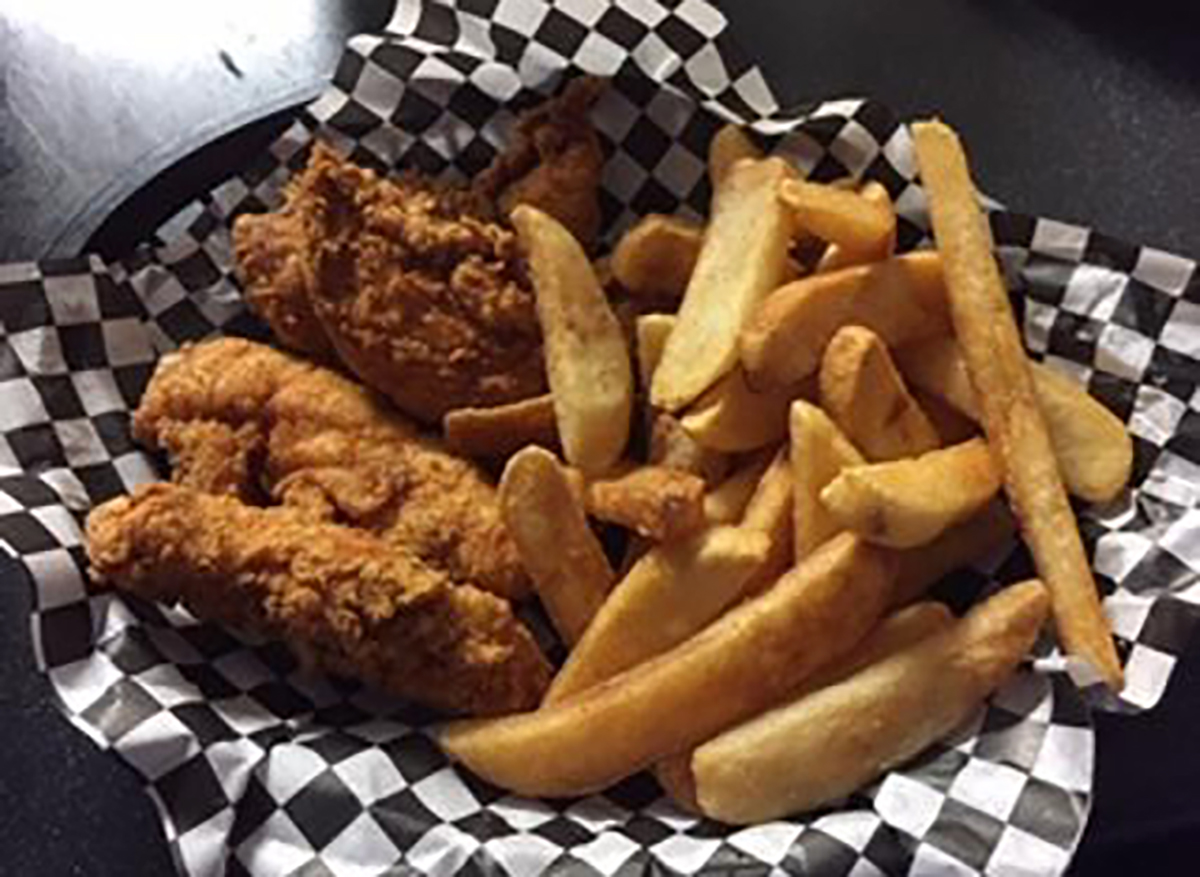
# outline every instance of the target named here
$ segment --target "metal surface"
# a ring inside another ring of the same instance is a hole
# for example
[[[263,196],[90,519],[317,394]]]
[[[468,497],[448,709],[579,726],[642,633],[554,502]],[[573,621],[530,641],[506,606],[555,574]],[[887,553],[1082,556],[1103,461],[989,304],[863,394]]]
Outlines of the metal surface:
[[[744,0],[722,3],[747,51],[761,62],[781,95],[792,100],[867,93],[907,116],[939,113],[964,132],[981,186],[1016,209],[1072,220],[1133,240],[1200,257],[1200,149],[1200,63],[1194,54],[1195,15],[1156,0],[1124,5],[1066,0],[1019,0],[1004,3],[922,0],[901,4],[877,0],[807,0],[803,3]],[[384,23],[391,3],[360,0],[210,0],[196,4],[142,0],[0,0],[0,261],[76,253],[86,242],[117,255],[159,218],[219,177],[231,158],[266,142],[286,116],[242,127],[315,94],[335,64],[346,35]],[[27,630],[28,589],[6,561],[0,565],[0,874],[152,875],[172,872],[153,808],[128,771],[69,726],[52,706],[49,688],[33,668]],[[1100,718],[1096,811],[1073,873],[1194,874],[1189,838],[1200,824],[1200,759],[1190,741],[1200,715],[1200,645],[1180,669],[1162,705],[1148,716]]]

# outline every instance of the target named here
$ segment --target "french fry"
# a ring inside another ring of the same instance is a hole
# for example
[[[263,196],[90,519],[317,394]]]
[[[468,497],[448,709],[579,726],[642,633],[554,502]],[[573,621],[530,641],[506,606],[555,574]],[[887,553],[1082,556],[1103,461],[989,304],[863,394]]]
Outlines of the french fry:
[[[819,374],[821,406],[869,461],[885,461],[914,456],[940,447],[940,439],[932,424],[908,391],[886,347],[876,334],[860,326],[845,326],[836,333],[826,349]]]
[[[860,670],[950,627],[954,617],[943,604],[930,601],[906,607],[886,618],[850,652],[827,665],[808,679],[789,695],[789,700],[796,700],[812,692],[840,682]],[[664,759],[655,765],[655,775],[664,789],[681,808],[688,812],[701,812],[691,767],[694,754],[692,750]]]
[[[457,453],[470,457],[504,458],[529,444],[552,448],[559,446],[552,395],[545,395],[489,408],[463,408],[450,411],[443,417],[443,427],[447,445]]]
[[[783,180],[778,191],[780,199],[790,213],[794,227],[835,245],[850,257],[865,262],[877,261],[888,256],[894,246],[896,230],[896,217],[889,200],[882,202],[875,197],[868,198],[856,191],[806,181],[795,177]]]
[[[1044,364],[1029,362],[1034,391],[1066,486],[1070,493],[1089,502],[1104,503],[1115,499],[1129,482],[1133,461],[1132,441],[1123,423],[1075,381]],[[897,360],[907,378],[917,386],[940,397],[961,413],[975,420],[981,416],[960,349],[950,337],[940,337],[905,346],[898,351]]]
[[[577,641],[605,600],[615,581],[615,577],[601,546],[588,524],[584,511],[561,466],[554,455],[540,448],[530,447],[515,454],[506,465],[499,487],[499,496],[503,520],[516,545],[520,558],[553,625],[569,646]]]
[[[1051,439],[1047,431],[1020,336],[992,249],[988,227],[981,213],[965,155],[954,131],[937,121],[913,125],[917,164],[928,193],[934,236],[942,256],[953,325],[980,408],[983,429],[1004,473],[1006,488],[1039,573],[1052,594],[1054,621],[1065,652],[1090,664],[1112,690],[1123,688],[1123,673],[1070,505]]]
[[[978,438],[949,448],[934,450],[916,458],[845,468],[820,494],[821,503],[839,525],[874,543],[897,548],[913,547],[929,542],[949,527],[970,517],[992,498],[1001,487],[1001,477],[986,441]]]
[[[753,450],[778,442],[786,437],[788,412],[791,400],[804,391],[800,388],[771,389],[757,393],[747,385],[744,371],[737,365],[679,416],[681,424],[699,443],[716,450],[731,453]]]
[[[554,219],[532,207],[523,204],[512,211],[510,218],[528,258],[539,320],[544,336],[547,376],[553,397],[557,427],[567,461],[589,473],[603,472],[618,460],[628,440],[633,394],[632,370],[622,331],[595,276],[586,254],[570,232]]]
[[[961,523],[949,528],[936,538],[924,545],[899,552],[899,563],[894,592],[895,606],[903,606],[921,598],[931,586],[950,573],[963,568],[1009,543],[1015,534],[1015,525],[1011,514],[1001,498],[995,498],[979,512]]]
[[[542,702],[553,705],[658,654],[666,652],[705,626],[744,593],[745,582],[766,562],[770,546],[765,534],[729,527],[719,527],[702,532],[684,542],[654,547],[641,557],[611,593],[553,681]]]
[[[743,530],[764,533],[769,539],[768,553],[764,562],[754,573],[743,590],[747,594],[758,593],[772,584],[794,563],[793,534],[794,487],[790,457],[786,449],[781,449],[763,475],[747,505],[742,522]]]
[[[708,153],[708,168],[710,181],[714,189],[737,161],[745,159],[761,159],[761,152],[744,131],[736,125],[725,124],[710,141]]]
[[[860,187],[858,194],[865,200],[888,212],[892,227],[892,235],[882,241],[877,249],[873,251],[856,250],[832,243],[828,246],[815,267],[814,273],[830,272],[854,265],[878,261],[892,256],[895,248],[895,227],[896,219],[893,205],[886,188],[878,181],[868,181]]]
[[[624,233],[614,249],[610,264],[613,276],[631,296],[659,301],[680,301],[695,267],[703,236],[703,227],[696,223],[676,217],[650,213]]]
[[[644,388],[649,388],[655,370],[661,358],[667,339],[675,324],[675,315],[654,313],[638,316],[635,325],[636,348],[640,386]]]
[[[704,506],[705,483],[699,476],[673,469],[655,466],[641,466],[621,475],[589,481],[585,489],[585,504],[589,512],[599,519],[625,527],[642,536],[662,542],[675,541],[696,532],[705,525]]]
[[[489,782],[523,795],[568,796],[599,790],[673,753],[688,749],[772,705],[825,664],[850,651],[878,620],[889,600],[893,561],[890,555],[845,534],[832,541],[761,594],[742,603],[674,649],[578,695],[539,710],[488,721],[468,720],[443,725],[438,737],[446,753]]]
[[[936,253],[921,251],[898,256],[879,263],[856,266],[834,272],[809,276],[780,288],[759,305],[741,331],[740,342],[741,360],[751,386],[758,389],[793,385],[817,370],[823,351],[839,328],[853,323],[873,330],[890,347],[950,331],[940,260]]]
[[[794,530],[793,549],[797,559],[802,559],[843,529],[820,502],[820,494],[846,467],[862,465],[865,460],[821,408],[803,401],[792,403],[790,418],[790,457],[794,487]]]
[[[728,471],[730,459],[728,455],[705,447],[696,442],[673,415],[661,414],[654,421],[651,428],[649,459],[652,464],[692,473],[700,476],[710,487],[720,482]]]
[[[741,466],[709,491],[704,498],[704,512],[706,520],[712,524],[735,524],[741,521],[747,506],[766,470],[774,458],[774,453],[760,452],[752,459]]]
[[[920,389],[910,387],[913,397],[934,427],[940,439],[940,444],[944,447],[964,442],[979,435],[980,431],[976,422],[960,412],[943,399]]]
[[[1050,608],[1046,589],[1037,580],[1011,586],[971,611],[962,621],[890,656],[835,685],[812,692],[730,730],[696,749],[692,762],[699,809],[709,817],[737,825],[759,822],[813,809],[852,792],[889,769],[907,761],[963,722],[1010,676],[1034,642]]]
[[[760,302],[779,285],[786,267],[789,235],[786,220],[775,193],[778,183],[788,171],[780,159],[736,162],[716,186],[702,248],[679,310],[677,323],[669,338],[651,386],[651,401],[657,408],[674,413],[692,402],[738,364],[738,334]]]

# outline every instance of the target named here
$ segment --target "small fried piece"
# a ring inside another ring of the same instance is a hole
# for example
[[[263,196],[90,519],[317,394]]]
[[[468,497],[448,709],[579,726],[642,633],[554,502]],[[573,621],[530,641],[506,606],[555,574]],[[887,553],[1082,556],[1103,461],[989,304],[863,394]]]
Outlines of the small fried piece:
[[[1000,490],[1001,479],[986,441],[978,438],[953,447],[931,451],[921,457],[845,468],[820,494],[820,502],[840,525],[877,544],[900,548],[912,547],[929,542],[949,527],[970,517]]]
[[[769,540],[768,554],[765,560],[743,589],[746,594],[758,593],[770,586],[788,569],[795,564],[793,528],[794,485],[790,457],[785,449],[780,449],[764,473],[746,507],[741,526],[744,530],[763,533]]]
[[[906,605],[922,597],[930,587],[947,575],[982,559],[1010,542],[1015,534],[1015,521],[1002,499],[996,497],[980,511],[963,522],[949,528],[936,538],[926,544],[899,552],[899,564],[894,592],[896,606]]]
[[[638,316],[635,325],[635,339],[640,387],[646,388],[650,387],[654,372],[660,360],[668,338],[675,324],[676,318],[673,314],[661,314],[655,313]]]
[[[546,394],[517,402],[489,408],[466,408],[449,411],[443,418],[443,427],[447,446],[453,451],[464,456],[486,458],[504,458],[530,444],[551,448],[559,446],[552,395]]]
[[[524,204],[512,210],[511,220],[527,254],[535,292],[538,317],[544,336],[547,375],[553,397],[557,427],[567,461],[591,474],[605,471],[618,460],[628,440],[633,394],[633,375],[624,336],[583,250],[568,230],[548,215]]]
[[[701,477],[709,487],[719,483],[728,472],[730,459],[727,455],[702,446],[691,437],[674,416],[667,414],[659,414],[652,423],[649,447],[649,460],[651,464],[695,474]]]
[[[954,131],[938,121],[913,125],[917,161],[929,198],[934,236],[943,259],[951,316],[982,414],[982,426],[1005,478],[1005,487],[1038,570],[1052,596],[1055,624],[1065,652],[1088,663],[1111,689],[1120,691],[1124,684],[1122,668],[1069,501],[1058,462],[1037,397],[1022,341],[992,248],[988,226],[981,212],[964,151]]]
[[[908,391],[886,347],[876,334],[860,326],[845,326],[836,333],[826,349],[819,374],[821,406],[867,459],[876,462],[916,456],[939,447],[940,439],[932,424]]]
[[[890,218],[891,234],[878,242],[878,246],[874,250],[847,248],[837,243],[831,243],[821,256],[813,272],[820,273],[833,271],[859,264],[864,264],[888,258],[894,254],[896,218],[893,204],[886,188],[877,181],[868,181],[859,188],[858,193],[861,198],[874,206],[877,210],[886,211]]]
[[[705,525],[704,504],[705,481],[697,475],[660,466],[640,466],[622,475],[588,481],[585,490],[585,505],[590,513],[601,520],[628,528],[640,535],[661,542],[675,541],[695,532]]]
[[[520,558],[553,625],[568,646],[578,641],[607,596],[615,581],[615,575],[598,540],[589,525],[583,508],[563,468],[552,454],[540,448],[528,447],[509,459],[500,482],[499,495],[504,522],[517,547]]]
[[[890,598],[892,560],[888,554],[845,534],[832,541],[762,594],[747,600],[676,648],[571,698],[533,712],[495,720],[455,722],[442,727],[437,738],[448,755],[485,780],[520,794],[535,796],[570,796],[599,790],[674,753],[681,752],[772,705],[824,665],[851,650],[877,621]]]
[[[699,443],[719,451],[734,453],[754,450],[783,440],[786,436],[789,404],[793,399],[808,391],[808,388],[796,387],[773,389],[757,392],[749,387],[744,370],[737,366],[679,415],[681,424]]]
[[[711,524],[735,524],[741,521],[747,506],[765,472],[772,462],[775,456],[774,452],[760,452],[724,479],[706,494],[703,505],[705,517]]]
[[[737,162],[715,187],[711,213],[698,260],[683,299],[675,329],[671,333],[651,386],[651,403],[670,413],[682,409],[734,368],[738,358],[738,335],[761,301],[779,285],[786,269],[789,234],[782,207],[775,195],[778,183],[789,171],[780,159]]]
[[[730,527],[716,527],[705,531],[684,542],[654,547],[641,557],[611,593],[553,681],[543,704],[557,703],[676,646],[708,624],[743,594],[746,582],[766,561],[770,546],[764,534]]]
[[[710,181],[714,190],[737,161],[748,159],[762,159],[762,153],[745,132],[738,126],[726,123],[713,137],[709,145],[707,160]]]
[[[877,261],[887,257],[894,245],[896,230],[896,217],[889,200],[885,204],[874,198],[868,198],[856,191],[805,181],[795,176],[782,181],[778,191],[780,199],[790,213],[795,228],[838,246],[845,256],[863,262]]]
[[[1133,464],[1133,444],[1124,423],[1075,381],[1047,365],[1030,361],[1029,367],[1035,393],[1068,492],[1089,502],[1104,503],[1114,500],[1128,484]],[[915,385],[940,398],[967,417],[978,421],[980,416],[976,399],[959,346],[949,337],[937,337],[903,347],[897,353],[897,362],[907,378]]]
[[[940,260],[936,252],[920,251],[899,256],[882,262],[845,268],[839,271],[813,275],[788,284],[767,297],[748,320],[740,336],[741,359],[751,386],[758,388],[790,386],[816,371],[826,346],[840,327],[854,323],[872,330],[890,347],[950,331]]]
[[[790,414],[790,457],[794,488],[794,530],[793,549],[797,559],[803,559],[843,528],[820,501],[821,492],[847,467],[862,465],[865,461],[860,453],[821,409],[810,403],[801,400],[793,403]]]
[[[95,508],[87,520],[87,547],[94,582],[149,599],[182,604],[199,617],[282,640],[303,660],[328,671],[358,678],[385,691],[439,708],[489,715],[534,707],[549,679],[550,667],[507,602],[470,584],[456,584],[403,549],[358,529],[314,520],[294,509],[249,507],[233,497],[212,495],[173,484],[151,484]]]
[[[696,264],[705,231],[701,225],[678,217],[650,213],[624,233],[614,249],[611,262],[612,275],[632,297],[656,301],[678,302],[682,298]]]
[[[894,766],[902,764],[963,722],[1010,676],[1034,642],[1050,607],[1045,587],[1035,580],[1009,587],[976,608],[961,621],[877,662],[837,684],[812,692],[734,728],[698,748],[692,760],[698,802],[704,815],[733,824],[752,824],[810,810],[847,795]]]

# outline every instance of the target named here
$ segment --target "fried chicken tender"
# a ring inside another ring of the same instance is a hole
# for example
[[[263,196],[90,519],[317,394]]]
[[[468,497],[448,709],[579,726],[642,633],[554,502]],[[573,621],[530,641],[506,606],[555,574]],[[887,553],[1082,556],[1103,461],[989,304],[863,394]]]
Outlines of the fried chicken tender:
[[[544,391],[540,328],[535,315],[532,291],[512,232],[501,218],[517,203],[532,203],[562,221],[588,247],[594,242],[600,221],[597,193],[604,155],[586,114],[602,85],[598,79],[573,80],[559,97],[543,103],[517,120],[511,145],[469,187],[439,185],[415,172],[388,181],[317,144],[306,169],[288,187],[285,206],[276,214],[238,217],[233,229],[238,272],[251,307],[265,319],[285,346],[326,362],[341,359],[356,374],[417,420],[432,424],[454,408],[495,406],[528,398]]]
[[[405,551],[363,531],[316,521],[293,509],[251,507],[229,496],[217,496],[174,485],[154,484],[100,506],[88,517],[88,555],[95,581],[151,600],[183,604],[198,617],[261,633],[288,643],[301,659],[318,668],[357,678],[390,693],[442,709],[485,715],[535,708],[550,678],[550,668],[530,634],[504,600],[468,584],[455,584]]]
[[[474,465],[445,451],[436,441],[423,436],[379,396],[339,374],[264,345],[236,338],[224,338],[186,347],[161,361],[133,418],[133,433],[141,442],[167,451],[173,462],[175,482],[211,493],[229,494],[251,502],[268,497],[305,512],[310,519],[352,524],[401,546],[456,582],[470,583],[511,600],[526,595],[529,585],[515,546],[503,524],[494,487]]]

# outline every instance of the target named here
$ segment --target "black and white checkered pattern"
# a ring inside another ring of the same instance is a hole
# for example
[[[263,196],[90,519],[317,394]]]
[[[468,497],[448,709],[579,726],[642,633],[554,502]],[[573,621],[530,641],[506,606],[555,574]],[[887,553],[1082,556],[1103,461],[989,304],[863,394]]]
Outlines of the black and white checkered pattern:
[[[577,72],[609,75],[614,83],[593,113],[609,153],[602,197],[611,235],[647,210],[702,214],[709,198],[703,160],[707,142],[724,118],[740,121],[817,180],[851,176],[881,181],[899,206],[901,249],[928,244],[928,221],[907,129],[875,102],[838,100],[795,112],[780,109],[760,73],[727,44],[722,15],[703,1],[459,0],[458,6],[402,0],[388,34],[353,39],[329,88],[273,146],[168,222],[140,252],[118,265],[95,261],[0,266],[0,543],[20,560],[35,583],[34,642],[70,720],[141,773],[160,812],[181,873],[190,875],[459,874],[561,874],[705,873],[1058,875],[1063,872],[1082,832],[1089,808],[1093,747],[1089,708],[1143,710],[1158,701],[1187,638],[1200,598],[1200,361],[1200,290],[1194,262],[1060,223],[993,209],[992,229],[1032,354],[1075,376],[1128,423],[1136,444],[1135,487],[1111,507],[1082,509],[1081,524],[1126,661],[1128,686],[1119,702],[1077,688],[1052,643],[966,729],[835,809],[740,830],[680,814],[644,774],[598,796],[554,802],[516,799],[449,765],[425,732],[435,716],[342,683],[304,675],[279,645],[241,640],[175,610],[88,591],[79,526],[89,506],[160,476],[156,462],[131,443],[127,420],[159,355],[185,341],[220,332],[267,337],[245,310],[231,274],[230,224],[238,213],[270,208],[318,135],[375,168],[413,166],[450,175],[472,174],[491,160],[518,112]],[[940,592],[959,607],[990,586],[1030,572],[1028,556],[1017,548],[945,583]]]

